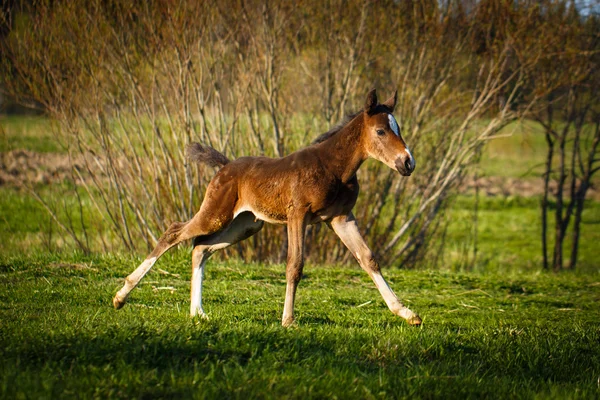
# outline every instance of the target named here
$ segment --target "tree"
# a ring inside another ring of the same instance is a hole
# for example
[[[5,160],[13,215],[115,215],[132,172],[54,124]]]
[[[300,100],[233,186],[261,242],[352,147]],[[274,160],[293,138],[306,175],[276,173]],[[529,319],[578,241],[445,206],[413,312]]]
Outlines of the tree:
[[[547,146],[543,175],[544,189],[541,206],[543,268],[559,271],[565,268],[572,269],[576,267],[581,224],[586,194],[591,185],[592,178],[599,168],[598,150],[600,118],[597,95],[600,90],[600,40],[599,19],[596,15],[580,16],[572,2],[568,4],[548,1],[530,7],[529,30],[531,34],[519,41],[519,52],[520,60],[531,64],[526,94],[535,104],[530,114],[542,127]],[[550,257],[548,235],[549,227],[548,214],[554,212],[554,246]],[[572,228],[569,264],[564,264],[564,247],[569,228]],[[556,192],[551,191],[551,181],[555,182]]]

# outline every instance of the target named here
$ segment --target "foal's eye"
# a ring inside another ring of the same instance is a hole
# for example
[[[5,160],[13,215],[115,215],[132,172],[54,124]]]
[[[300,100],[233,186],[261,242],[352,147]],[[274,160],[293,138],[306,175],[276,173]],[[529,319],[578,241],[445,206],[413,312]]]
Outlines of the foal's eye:
[[[382,129],[377,129],[376,133],[380,136],[381,136],[385,135],[385,131]]]

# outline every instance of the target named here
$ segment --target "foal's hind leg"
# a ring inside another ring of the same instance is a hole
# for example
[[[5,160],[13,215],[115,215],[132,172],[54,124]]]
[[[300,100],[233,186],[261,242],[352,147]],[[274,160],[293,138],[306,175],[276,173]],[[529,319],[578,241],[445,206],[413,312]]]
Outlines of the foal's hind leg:
[[[113,304],[116,309],[120,309],[125,303],[129,294],[138,284],[141,280],[150,270],[159,257],[170,248],[184,240],[189,239],[189,233],[184,230],[189,223],[185,223],[175,222],[168,228],[159,240],[155,248],[146,258],[135,271],[126,277],[124,286],[118,291],[113,299]]]
[[[191,294],[190,315],[206,317],[202,307],[202,288],[204,269],[206,262],[213,253],[245,239],[257,233],[263,226],[263,221],[257,220],[253,214],[249,212],[245,212],[238,215],[227,228],[220,232],[210,236],[197,237],[194,241],[194,248],[192,254],[192,271]]]
[[[233,218],[233,212],[236,200],[234,189],[235,185],[222,184],[212,185],[211,181],[200,210],[191,220],[186,223],[177,222],[172,224],[161,237],[154,249],[133,273],[126,278],[124,286],[117,292],[113,300],[113,304],[116,309],[123,307],[130,293],[139,283],[144,276],[148,273],[159,257],[163,255],[167,250],[184,241],[199,236],[205,236],[214,234],[227,227]]]

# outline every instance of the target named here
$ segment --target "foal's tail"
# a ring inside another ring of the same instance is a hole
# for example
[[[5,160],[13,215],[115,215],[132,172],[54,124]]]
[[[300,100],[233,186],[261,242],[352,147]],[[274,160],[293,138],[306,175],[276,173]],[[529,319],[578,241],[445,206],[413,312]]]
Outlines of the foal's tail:
[[[202,145],[202,144],[194,142],[195,143],[190,143],[187,147],[187,158],[192,161],[207,164],[213,167],[223,167],[231,161],[227,157],[218,151],[211,147]]]

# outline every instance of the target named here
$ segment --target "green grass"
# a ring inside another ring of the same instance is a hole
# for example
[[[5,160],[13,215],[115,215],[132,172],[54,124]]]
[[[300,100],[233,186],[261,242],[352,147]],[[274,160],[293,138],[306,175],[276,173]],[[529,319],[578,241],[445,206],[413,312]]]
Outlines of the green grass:
[[[207,269],[203,303],[211,320],[192,320],[187,316],[189,289],[189,253],[183,250],[161,259],[156,267],[182,275],[178,277],[152,272],[132,295],[124,310],[113,311],[110,299],[139,260],[114,257],[49,256],[2,258],[0,262],[0,398],[176,397],[211,398],[554,398],[597,398],[600,394],[597,381],[600,374],[600,274],[547,274],[471,274],[390,270],[384,272],[395,291],[424,318],[423,328],[411,328],[389,312],[369,278],[354,264],[342,267],[307,266],[299,288],[296,307],[297,325],[288,330],[279,326],[285,287],[283,266],[211,262]],[[170,286],[175,290],[152,289]]]
[[[477,243],[478,255],[475,264],[467,267],[480,272],[492,272],[501,273],[513,271],[538,271],[542,266],[540,198],[535,197],[527,198],[510,196],[506,198],[500,197],[482,197],[478,205],[477,224]],[[458,270],[464,267],[464,251],[472,251],[473,239],[474,196],[459,196],[445,215],[450,220],[446,241],[447,265],[440,267]],[[600,202],[588,201],[582,217],[581,234],[577,268],[583,272],[600,273],[600,256],[597,245],[600,241]],[[550,250],[553,245],[554,215],[550,209],[548,234]],[[565,261],[570,255],[570,230],[565,243]]]
[[[0,253],[7,255],[21,254],[28,251],[67,251],[76,247],[76,243],[61,230],[41,203],[29,191],[12,187],[0,186]],[[66,184],[41,185],[35,188],[39,194],[64,222],[69,221],[68,214],[76,232],[81,236],[82,232],[81,221],[78,214],[79,205],[73,188]],[[89,239],[97,248],[101,248],[99,244],[101,234],[105,235],[103,221],[99,220],[95,214],[90,197],[82,188],[78,188],[84,212],[83,220],[86,225]]]
[[[540,178],[543,171],[546,154],[546,144],[543,129],[539,124],[531,121],[517,121],[507,126],[498,134],[498,138],[489,141],[484,150],[480,166],[483,176],[493,176],[522,178]]]
[[[52,132],[51,122],[47,117],[19,116],[4,116],[0,115],[0,152],[6,152],[11,150],[24,149],[33,151],[46,153],[51,152],[63,152],[64,148],[58,142]]]

